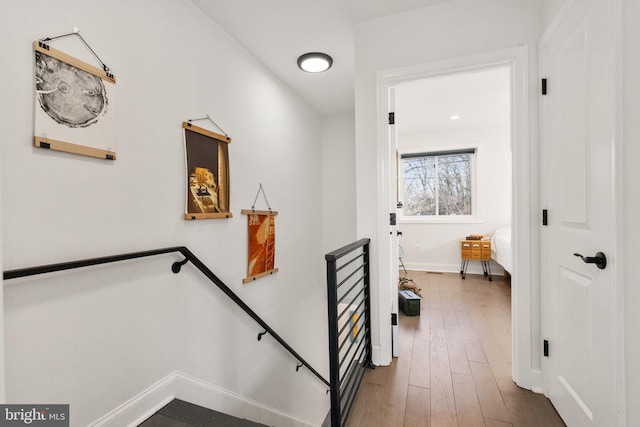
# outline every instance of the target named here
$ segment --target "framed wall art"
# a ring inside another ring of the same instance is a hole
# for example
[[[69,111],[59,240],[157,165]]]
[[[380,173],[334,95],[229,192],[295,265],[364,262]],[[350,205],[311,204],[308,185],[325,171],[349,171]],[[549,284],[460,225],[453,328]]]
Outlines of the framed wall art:
[[[241,213],[247,215],[248,227],[248,262],[247,277],[243,280],[244,284],[277,272],[279,268],[275,268],[275,218],[278,213],[275,211],[260,211],[252,209],[250,210],[242,210]]]
[[[228,136],[224,136],[203,128],[196,126],[189,122],[183,122],[186,166],[186,211],[183,217],[187,220],[219,218],[231,218],[230,205],[228,145],[232,141]]]
[[[35,62],[35,94],[34,143],[36,147],[110,160],[115,160],[116,123],[115,114],[116,102],[115,77],[104,64],[102,70],[49,46],[44,40],[33,42]],[[77,32],[69,35],[79,35]]]

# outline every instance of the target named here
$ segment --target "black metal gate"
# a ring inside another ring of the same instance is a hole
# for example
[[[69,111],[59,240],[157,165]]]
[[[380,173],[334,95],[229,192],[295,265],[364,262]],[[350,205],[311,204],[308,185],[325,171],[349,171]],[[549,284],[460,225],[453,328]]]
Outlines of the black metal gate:
[[[369,247],[370,239],[365,238],[336,250],[325,255],[327,271],[329,333],[331,413],[331,427],[339,427],[344,425],[354,404],[365,369],[372,367],[371,360],[370,288],[369,261]]]

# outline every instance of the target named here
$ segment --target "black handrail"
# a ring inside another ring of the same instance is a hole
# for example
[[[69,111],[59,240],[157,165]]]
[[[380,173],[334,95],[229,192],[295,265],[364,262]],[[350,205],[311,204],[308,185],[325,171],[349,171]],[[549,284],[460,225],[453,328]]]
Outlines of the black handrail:
[[[266,333],[270,334],[274,339],[325,384],[329,387],[329,382],[319,373],[303,358],[258,315],[243,301],[197,257],[185,245],[160,249],[87,259],[20,269],[8,270],[3,272],[3,279],[6,280],[79,268],[134,259],[176,252],[180,253],[186,258],[182,261],[177,261],[173,263],[171,268],[174,273],[179,273],[183,265],[190,262],[203,274],[230,298],[246,313],[266,331],[258,335],[258,341]]]
[[[66,270],[122,261],[132,259],[147,257],[175,252],[182,252],[183,247],[170,247],[168,248],[124,254],[67,262],[19,269],[4,271],[3,276],[4,281],[17,278],[49,273]]]

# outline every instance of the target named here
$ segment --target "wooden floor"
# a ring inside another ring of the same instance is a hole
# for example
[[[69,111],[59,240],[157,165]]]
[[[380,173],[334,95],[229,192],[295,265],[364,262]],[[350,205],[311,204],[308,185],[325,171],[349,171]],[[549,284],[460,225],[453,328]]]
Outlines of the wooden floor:
[[[420,272],[407,273],[422,290],[421,315],[409,317],[399,313],[400,337],[399,343],[400,357],[394,359],[391,366],[378,368],[366,372],[359,394],[347,423],[347,427],[395,426],[470,427],[480,426],[493,427],[552,427],[565,425],[549,401],[544,396],[520,388],[511,381],[511,338],[510,287],[500,275],[490,282],[481,275],[468,275],[465,281],[457,274],[439,274]]]

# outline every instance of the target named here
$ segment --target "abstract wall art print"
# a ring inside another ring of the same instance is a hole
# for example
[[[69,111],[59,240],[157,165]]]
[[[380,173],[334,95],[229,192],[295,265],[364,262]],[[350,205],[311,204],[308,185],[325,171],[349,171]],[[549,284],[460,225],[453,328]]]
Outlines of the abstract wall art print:
[[[35,114],[34,145],[37,147],[111,160],[115,160],[116,126],[115,114],[116,104],[115,77],[110,73],[93,66],[49,46],[41,41],[35,41],[34,45],[35,67]]]
[[[258,211],[253,210],[242,210],[241,213],[247,215],[248,227],[248,261],[247,278],[243,279],[243,283],[247,283],[256,279],[270,275],[278,271],[275,267],[275,218],[278,212],[272,211]]]
[[[186,154],[186,210],[184,218],[188,220],[218,218],[231,218],[229,191],[229,168],[228,145],[232,140],[227,137],[194,125],[188,122],[183,122],[185,150]]]

